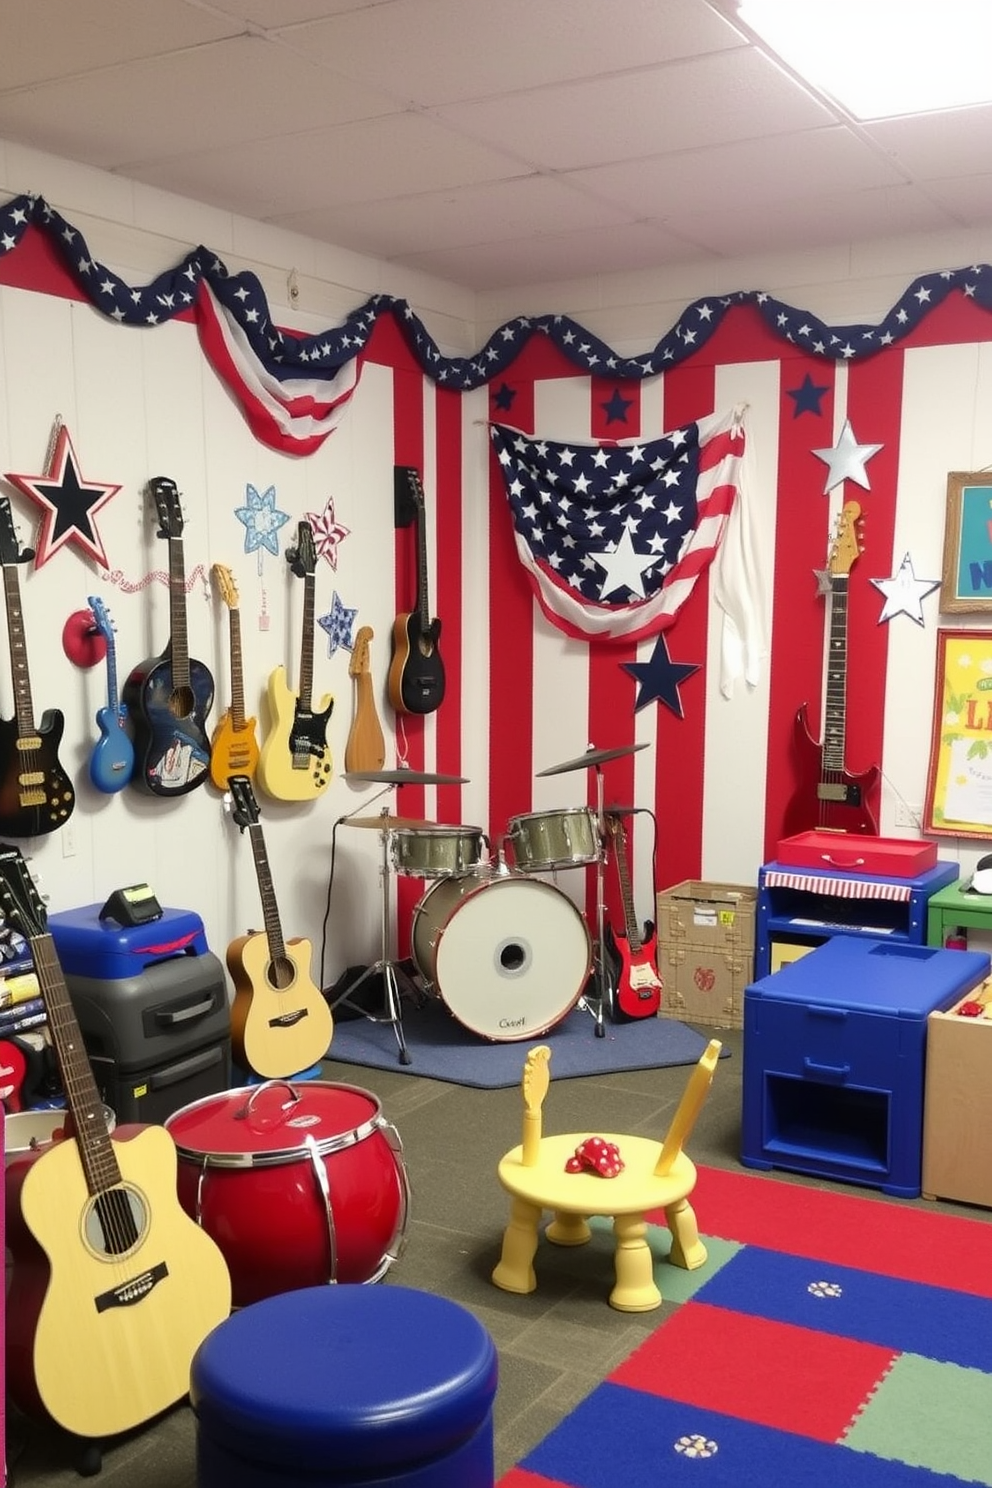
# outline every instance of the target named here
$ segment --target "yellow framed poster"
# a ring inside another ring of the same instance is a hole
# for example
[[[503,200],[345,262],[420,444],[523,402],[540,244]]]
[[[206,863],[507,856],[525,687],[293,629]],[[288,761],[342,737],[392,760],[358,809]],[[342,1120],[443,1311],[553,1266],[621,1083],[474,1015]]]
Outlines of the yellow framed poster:
[[[939,629],[937,633],[937,652],[932,732],[924,822],[925,832],[965,838],[992,837],[992,630],[961,630]]]

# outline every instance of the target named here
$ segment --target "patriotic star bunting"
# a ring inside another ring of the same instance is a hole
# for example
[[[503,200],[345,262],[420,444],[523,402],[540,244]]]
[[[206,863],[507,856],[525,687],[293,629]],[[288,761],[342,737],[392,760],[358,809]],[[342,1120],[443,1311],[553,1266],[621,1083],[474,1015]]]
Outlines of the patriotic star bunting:
[[[321,513],[306,512],[306,517],[312,527],[317,557],[326,559],[333,570],[337,571],[338,555],[338,547],[345,537],[350,534],[350,530],[336,521],[333,498],[329,497]]]
[[[42,509],[42,523],[36,546],[35,567],[40,568],[61,548],[70,542],[76,544],[105,568],[109,567],[103,543],[94,524],[94,517],[121,488],[119,484],[92,481],[83,479],[67,427],[63,423],[59,428],[48,474],[39,476],[6,473],[5,477]]]
[[[336,590],[333,595],[331,611],[318,618],[318,623],[328,636],[328,656],[332,657],[340,647],[352,652],[354,647],[353,628],[358,612],[357,608],[349,608],[344,606]]]
[[[886,622],[895,616],[904,613],[920,625],[925,624],[921,601],[940,586],[941,579],[917,579],[911,558],[907,551],[895,575],[885,579],[871,579],[871,583],[885,596],[885,602],[878,623]]]

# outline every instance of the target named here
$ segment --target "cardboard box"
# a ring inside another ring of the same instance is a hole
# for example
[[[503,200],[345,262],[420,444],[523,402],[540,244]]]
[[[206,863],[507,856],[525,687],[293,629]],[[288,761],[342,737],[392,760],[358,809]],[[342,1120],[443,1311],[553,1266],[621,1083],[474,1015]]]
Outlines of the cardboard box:
[[[753,950],[730,947],[702,947],[670,942],[659,946],[659,971],[664,984],[659,1016],[676,1018],[699,1024],[729,1028],[743,1027],[743,990],[753,978]]]
[[[926,1198],[943,1198],[992,1208],[992,982],[986,982],[982,989],[971,992],[963,1001],[979,1001],[987,1007],[983,1017],[962,1017],[956,1010],[960,1003],[946,1012],[933,1012],[928,1016],[922,1176],[922,1192]]]
[[[753,958],[757,889],[747,886],[691,880],[687,880],[663,890],[658,896],[658,927],[659,947],[688,946],[736,951]]]

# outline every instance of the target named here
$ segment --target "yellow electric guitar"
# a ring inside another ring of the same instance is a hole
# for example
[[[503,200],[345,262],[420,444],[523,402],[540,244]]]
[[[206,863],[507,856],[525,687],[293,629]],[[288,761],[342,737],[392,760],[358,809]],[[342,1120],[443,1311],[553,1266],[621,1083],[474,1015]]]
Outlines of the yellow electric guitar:
[[[14,1264],[7,1299],[6,1356],[7,1383],[14,1401],[28,1414],[44,1412],[67,1431],[84,1438],[101,1438],[127,1431],[151,1419],[188,1393],[191,1358],[203,1340],[230,1313],[231,1285],[227,1264],[215,1243],[181,1208],[177,1196],[177,1152],[164,1126],[122,1126],[111,1136],[41,901],[17,848],[0,848],[0,906],[5,917],[30,943],[69,1109],[67,1136],[35,1152],[11,1156],[6,1171],[7,1242]]]
[[[288,685],[284,667],[278,666],[270,675],[267,693],[269,726],[262,746],[257,773],[258,780],[265,792],[276,799],[288,801],[312,800],[326,789],[332,776],[332,759],[325,731],[335,700],[327,693],[316,710],[312,704],[315,577],[316,553],[312,529],[308,521],[298,523],[298,545],[287,550],[286,556],[294,574],[304,579],[304,609],[299,692],[294,694]]]
[[[330,1007],[314,983],[310,971],[312,952],[311,942],[299,938],[284,942],[255,796],[248,777],[232,776],[227,783],[232,796],[234,821],[250,835],[266,930],[247,934],[229,945],[226,960],[236,989],[231,1011],[232,1047],[240,1064],[266,1079],[285,1078],[304,1071],[327,1055],[334,1029]]]
[[[239,602],[239,595],[235,581],[228,567],[218,563],[212,566],[212,574],[219,593],[229,611],[229,629],[232,703],[214,730],[211,741],[210,772],[212,782],[218,789],[226,791],[228,778],[233,774],[254,776],[259,756],[255,718],[246,718],[245,709]]]

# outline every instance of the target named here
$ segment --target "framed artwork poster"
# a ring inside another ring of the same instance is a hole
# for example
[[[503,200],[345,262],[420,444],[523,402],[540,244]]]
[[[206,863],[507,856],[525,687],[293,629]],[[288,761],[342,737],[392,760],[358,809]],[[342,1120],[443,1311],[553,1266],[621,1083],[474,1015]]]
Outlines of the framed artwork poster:
[[[945,613],[992,613],[992,472],[951,472],[947,479],[947,488],[940,610]]]
[[[992,838],[992,630],[937,630],[937,651],[931,744],[923,828],[925,832],[965,838]]]

